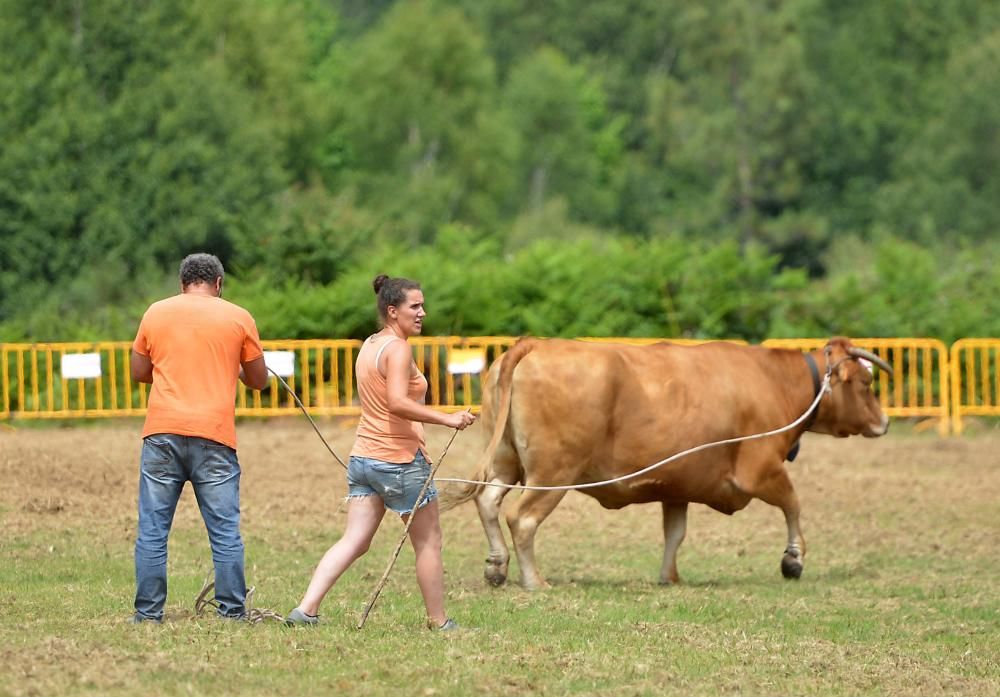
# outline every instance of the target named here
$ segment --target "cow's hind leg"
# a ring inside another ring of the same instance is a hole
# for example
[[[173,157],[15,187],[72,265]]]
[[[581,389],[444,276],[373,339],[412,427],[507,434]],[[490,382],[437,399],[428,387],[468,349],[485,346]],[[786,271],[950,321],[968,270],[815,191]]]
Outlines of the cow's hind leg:
[[[501,527],[499,519],[500,509],[503,499],[510,490],[505,487],[493,486],[486,486],[476,499],[476,503],[481,521],[489,544],[489,555],[487,559],[484,574],[485,579],[492,585],[497,586],[503,585],[507,578],[509,558],[509,551]],[[494,476],[490,482],[512,484],[516,482],[516,477],[508,477]]]
[[[786,471],[782,467],[760,482],[752,493],[762,501],[781,508],[785,516],[788,534],[787,545],[781,564],[781,570],[784,577],[790,579],[797,579],[801,577],[806,549],[799,523],[800,507],[797,495]]]
[[[544,588],[547,584],[537,571],[534,553],[534,538],[538,527],[552,511],[565,495],[567,491],[536,491],[528,490],[520,497],[516,510],[508,514],[507,519],[522,576],[521,581],[524,588],[533,590]]]
[[[505,583],[508,574],[509,552],[499,520],[500,511],[503,499],[511,490],[504,486],[485,486],[475,500],[480,518],[489,544],[489,552],[483,576],[491,585],[499,586]],[[500,442],[488,475],[490,482],[501,484],[516,484],[521,478],[521,463],[516,453],[507,442]]]
[[[662,502],[664,541],[664,552],[659,581],[662,584],[667,585],[679,583],[680,579],[676,565],[676,554],[686,534],[686,519],[688,504]]]

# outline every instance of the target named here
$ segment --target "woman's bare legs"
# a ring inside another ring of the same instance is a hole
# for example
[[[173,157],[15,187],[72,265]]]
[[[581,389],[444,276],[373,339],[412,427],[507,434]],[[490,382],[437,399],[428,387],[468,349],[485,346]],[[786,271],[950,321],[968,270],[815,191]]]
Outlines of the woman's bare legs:
[[[442,549],[442,535],[439,520],[439,507],[436,499],[415,512],[409,531],[409,535],[416,559],[416,574],[419,587],[423,597],[428,618],[437,626],[441,626],[447,619],[444,608],[444,595]],[[403,516],[404,524],[407,517]]]
[[[298,607],[307,615],[317,615],[322,600],[337,580],[350,565],[367,551],[385,513],[383,501],[379,496],[365,496],[350,499],[348,503],[347,525],[343,536],[325,554],[315,570],[306,592]]]

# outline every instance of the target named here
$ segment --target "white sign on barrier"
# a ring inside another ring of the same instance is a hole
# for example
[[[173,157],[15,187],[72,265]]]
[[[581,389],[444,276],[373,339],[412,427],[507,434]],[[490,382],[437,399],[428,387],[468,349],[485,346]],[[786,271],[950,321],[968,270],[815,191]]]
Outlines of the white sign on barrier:
[[[102,376],[100,354],[98,353],[85,353],[83,354],[63,354],[61,357],[61,374],[64,379],[95,378]]]
[[[483,371],[486,364],[485,351],[481,349],[464,349],[452,348],[449,352],[447,367],[448,372],[452,374],[475,373],[479,373]]]
[[[264,351],[264,357],[266,366],[282,378],[293,377],[295,373],[295,355],[293,351]]]

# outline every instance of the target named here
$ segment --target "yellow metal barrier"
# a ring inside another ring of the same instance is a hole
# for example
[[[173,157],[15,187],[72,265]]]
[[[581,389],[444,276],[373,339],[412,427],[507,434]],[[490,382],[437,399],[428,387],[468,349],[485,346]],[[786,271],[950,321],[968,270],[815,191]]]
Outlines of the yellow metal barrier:
[[[26,419],[132,416],[145,415],[148,395],[148,385],[132,382],[129,365],[131,341],[45,344],[3,344],[0,350],[0,375],[2,379],[2,415]],[[358,414],[354,398],[353,362],[361,342],[349,340],[310,340],[306,341],[263,341],[265,351],[292,351],[295,356],[295,374],[286,380],[303,402],[316,414]],[[293,397],[284,390],[272,375],[268,388],[262,391],[252,391],[239,383],[236,401],[236,414],[266,416],[293,413],[298,409]],[[63,375],[64,357],[95,353],[99,355],[100,375],[92,378],[68,378]]]
[[[429,386],[427,400],[428,405],[446,411],[469,409],[479,411],[481,404],[481,388],[490,364],[517,341],[518,337],[412,337],[410,342],[414,349],[417,368],[427,376]],[[447,370],[452,354],[458,351],[482,353],[483,359],[482,368],[478,372],[453,374]]]
[[[313,415],[355,415],[360,413],[354,394],[354,363],[362,342],[355,340],[269,340],[261,342],[265,351],[287,351],[294,355],[294,373],[284,378],[286,382]],[[277,379],[269,373],[269,385],[262,391],[249,390],[242,382],[238,383],[236,409],[237,416],[273,416],[297,413],[299,409],[293,397],[279,384]]]
[[[630,345],[647,345],[665,342],[682,345],[695,345],[709,343],[716,340],[691,339],[683,338],[641,338],[629,337],[625,338],[593,337],[580,337],[579,339],[585,341],[604,343],[616,343]],[[749,342],[739,339],[726,339],[721,341],[745,345]]]
[[[875,386],[882,408],[889,416],[902,417],[922,417],[935,419],[938,431],[942,436],[949,433],[949,359],[947,347],[938,339],[918,338],[852,338],[850,342],[859,347],[871,351],[888,362],[893,369],[893,379],[880,370]],[[762,342],[763,346],[789,348],[807,351],[822,348],[828,341],[824,339],[773,339]]]
[[[961,434],[964,428],[962,416],[1000,416],[1000,339],[992,338],[966,338],[956,341],[951,348],[952,424],[954,433]]]
[[[0,417],[30,419],[130,416],[145,415],[149,387],[132,381],[129,366],[131,341],[45,344],[0,344]],[[490,363],[518,339],[514,337],[416,337],[411,340],[418,368],[427,375],[429,384],[428,405],[444,410],[479,409],[481,382]],[[293,356],[294,373],[284,379],[313,415],[357,415],[360,411],[354,390],[354,363],[362,342],[355,340],[287,340],[261,342],[265,351],[290,352]],[[273,416],[297,413],[298,407],[293,397],[269,374],[269,385],[262,391],[249,390],[239,382],[236,397],[236,415],[241,416]],[[63,357],[99,353],[100,376],[91,378],[67,378],[62,375]],[[481,352],[484,366],[478,373],[451,374],[446,368],[451,353],[458,350]]]
[[[143,414],[146,406],[147,390],[145,385],[132,383],[128,367],[131,342],[80,342],[73,343],[3,344],[0,353],[2,368],[3,413],[21,418],[57,418],[104,417]],[[95,378],[67,378],[62,375],[63,357],[82,353],[95,353],[100,355],[101,375]]]
[[[148,393],[146,385],[133,383],[129,370],[130,341],[44,344],[0,344],[0,418],[13,417],[31,419],[144,415]],[[942,342],[934,339],[854,339],[854,343],[886,359],[894,369],[894,381],[880,374],[876,387],[882,406],[890,416],[934,418],[940,432],[947,435],[950,419],[960,433],[962,415],[1000,415],[1000,386],[997,367],[999,339],[962,339],[953,346],[950,355]],[[417,366],[429,378],[428,405],[444,410],[479,409],[482,383],[489,365],[518,340],[514,337],[451,337],[414,337],[411,341]],[[354,388],[354,364],[361,342],[354,340],[262,341],[266,351],[286,351],[292,353],[292,373],[285,379],[313,415],[355,415],[360,413]],[[295,400],[272,378],[264,391],[247,390],[240,382],[236,402],[236,413],[241,416],[270,416],[296,413]],[[81,353],[99,353],[100,376],[88,378],[68,378],[62,375],[63,357]],[[824,346],[825,339],[766,340],[763,345],[809,350]],[[648,345],[665,339],[584,337],[590,341]],[[479,362],[466,363],[462,373],[454,374],[447,369],[454,357],[482,356]],[[681,343],[703,343],[697,340],[666,340]],[[954,396],[954,411],[949,401],[949,394]]]

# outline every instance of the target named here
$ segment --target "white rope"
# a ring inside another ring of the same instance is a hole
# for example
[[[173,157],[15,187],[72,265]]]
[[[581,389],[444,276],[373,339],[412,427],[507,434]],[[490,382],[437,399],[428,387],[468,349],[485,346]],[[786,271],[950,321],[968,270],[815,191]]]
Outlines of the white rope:
[[[829,391],[830,376],[829,372],[824,377],[820,388],[813,402],[799,418],[784,427],[761,433],[727,439],[700,445],[687,449],[637,471],[613,479],[576,485],[542,486],[531,486],[455,478],[435,478],[436,482],[460,483],[523,490],[546,491],[560,491],[586,489],[608,485],[637,477],[684,456],[710,448],[773,436],[790,430],[801,424],[818,405],[824,394]]]

